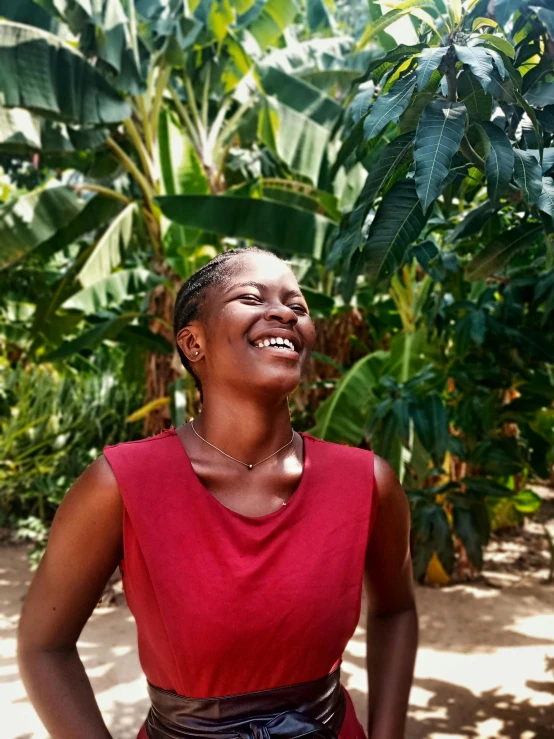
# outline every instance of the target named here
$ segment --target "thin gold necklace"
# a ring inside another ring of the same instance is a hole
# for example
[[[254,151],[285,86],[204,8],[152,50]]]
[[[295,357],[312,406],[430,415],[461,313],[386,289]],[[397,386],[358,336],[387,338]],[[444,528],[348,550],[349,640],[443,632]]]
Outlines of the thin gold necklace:
[[[229,458],[246,466],[249,470],[265,461],[271,457],[274,456],[280,451],[291,444],[294,439],[294,431],[293,429],[291,440],[286,444],[270,455],[262,460],[256,463],[251,464],[243,462],[237,459],[226,453],[200,436],[194,427],[192,420],[191,422],[191,426],[194,432],[199,438],[212,447]]]

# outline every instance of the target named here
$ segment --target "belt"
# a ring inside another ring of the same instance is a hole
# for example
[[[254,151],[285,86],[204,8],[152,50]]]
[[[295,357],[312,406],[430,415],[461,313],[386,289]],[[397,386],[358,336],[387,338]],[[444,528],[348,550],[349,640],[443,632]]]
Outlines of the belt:
[[[148,690],[152,705],[145,723],[146,734],[151,739],[293,739],[300,737],[310,737],[314,739],[337,739],[345,715],[346,703],[340,680],[340,664],[332,673],[316,680],[287,686],[215,698],[189,698],[148,684]]]

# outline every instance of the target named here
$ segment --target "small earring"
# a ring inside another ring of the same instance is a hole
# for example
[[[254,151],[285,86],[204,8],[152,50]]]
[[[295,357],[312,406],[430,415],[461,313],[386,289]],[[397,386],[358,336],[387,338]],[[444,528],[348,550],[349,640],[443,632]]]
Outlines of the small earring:
[[[199,351],[195,351],[195,355],[198,355],[199,353]]]

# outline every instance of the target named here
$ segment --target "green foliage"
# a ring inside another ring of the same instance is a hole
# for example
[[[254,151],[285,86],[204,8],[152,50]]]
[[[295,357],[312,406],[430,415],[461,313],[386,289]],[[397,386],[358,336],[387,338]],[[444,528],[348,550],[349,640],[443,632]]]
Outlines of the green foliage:
[[[221,3],[144,0],[92,4],[78,0],[41,0],[33,17],[25,0],[17,14],[0,2],[0,54],[6,71],[0,83],[0,162],[4,168],[0,198],[0,345],[12,383],[0,400],[6,431],[21,422],[21,434],[2,453],[16,473],[5,509],[39,543],[64,486],[83,469],[66,469],[78,411],[46,411],[78,385],[82,404],[107,423],[74,441],[90,460],[107,438],[123,440],[130,431],[105,414],[114,409],[120,421],[141,406],[147,352],[166,356],[169,369],[173,349],[167,340],[172,296],[180,282],[222,249],[258,242],[290,260],[323,334],[335,321],[355,316],[362,333],[351,330],[332,351],[329,347],[315,354],[322,375],[301,390],[301,423],[323,439],[370,446],[393,465],[407,489],[413,513],[414,569],[422,577],[434,552],[448,573],[454,568],[453,533],[462,542],[472,562],[479,567],[492,520],[530,514],[534,502],[514,488],[536,475],[546,478],[552,463],[554,380],[554,111],[551,12],[544,1],[496,0],[493,20],[488,4],[407,0],[394,7],[313,0],[235,0]],[[194,390],[171,369],[160,401],[171,406],[174,422],[183,422],[194,405]],[[120,388],[133,387],[134,401],[98,390],[100,357]],[[417,43],[394,44],[391,23],[405,15],[411,19]],[[37,405],[25,399],[32,384],[51,385],[53,394]],[[38,432],[47,443],[45,460],[32,450]]]

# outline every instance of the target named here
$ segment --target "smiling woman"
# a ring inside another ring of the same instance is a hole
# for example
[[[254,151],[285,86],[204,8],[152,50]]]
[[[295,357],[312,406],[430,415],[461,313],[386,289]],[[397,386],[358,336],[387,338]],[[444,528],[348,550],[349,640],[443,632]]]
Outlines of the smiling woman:
[[[109,736],[76,649],[77,638],[115,566],[121,567],[126,597],[137,624],[139,653],[152,704],[139,739],[236,739],[316,737],[323,739],[365,739],[348,693],[340,681],[341,655],[358,622],[364,579],[369,596],[368,665],[370,695],[368,736],[372,739],[402,739],[417,642],[417,618],[414,606],[409,548],[409,515],[405,496],[391,468],[371,452],[325,442],[292,430],[287,397],[298,385],[307,366],[316,334],[306,302],[288,265],[270,252],[250,248],[225,252],[207,264],[182,286],[175,305],[175,333],[181,362],[194,377],[202,397],[202,412],[195,420],[151,438],[108,447],[74,484],[57,513],[46,553],[24,605],[19,638],[20,668],[31,698],[53,739],[98,739]]]

